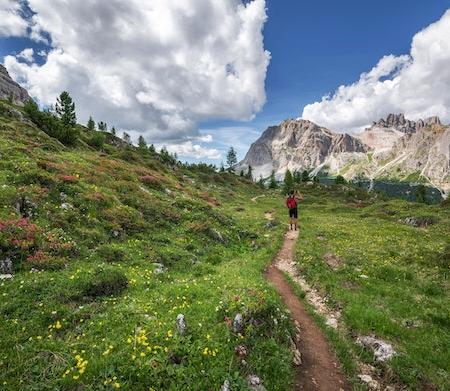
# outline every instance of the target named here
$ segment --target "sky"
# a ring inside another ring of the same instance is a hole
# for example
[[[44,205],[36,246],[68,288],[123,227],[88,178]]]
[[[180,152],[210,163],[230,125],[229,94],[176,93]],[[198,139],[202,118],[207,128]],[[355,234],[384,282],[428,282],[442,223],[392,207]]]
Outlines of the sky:
[[[178,153],[180,159],[192,162],[204,161],[218,165],[224,160],[228,148],[234,145],[241,160],[250,146],[268,126],[278,124],[284,119],[302,117],[339,132],[357,133],[372,122],[392,112],[402,112],[412,119],[439,114],[444,121],[450,122],[450,13],[450,0],[343,1],[321,0],[310,1],[288,0],[185,0],[112,1],[90,0],[89,5],[75,0],[0,0],[0,58],[14,78],[43,106],[51,104],[62,90],[68,90],[76,102],[79,122],[85,122],[90,115],[131,134],[135,140],[142,133],[148,141]]]

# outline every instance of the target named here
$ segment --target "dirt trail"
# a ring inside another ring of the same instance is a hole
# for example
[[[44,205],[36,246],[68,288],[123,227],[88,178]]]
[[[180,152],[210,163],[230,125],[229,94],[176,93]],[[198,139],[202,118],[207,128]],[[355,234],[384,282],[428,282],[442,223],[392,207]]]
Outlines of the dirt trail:
[[[301,353],[302,364],[296,367],[294,390],[319,391],[327,391],[352,390],[344,375],[335,355],[331,350],[321,330],[315,323],[314,319],[307,312],[284,277],[283,272],[279,269],[278,265],[293,262],[293,256],[296,242],[298,238],[298,231],[288,231],[285,236],[283,247],[279,252],[273,262],[266,270],[266,277],[274,286],[282,298],[289,310],[294,321],[299,327],[299,334],[296,339],[297,340],[296,347]]]

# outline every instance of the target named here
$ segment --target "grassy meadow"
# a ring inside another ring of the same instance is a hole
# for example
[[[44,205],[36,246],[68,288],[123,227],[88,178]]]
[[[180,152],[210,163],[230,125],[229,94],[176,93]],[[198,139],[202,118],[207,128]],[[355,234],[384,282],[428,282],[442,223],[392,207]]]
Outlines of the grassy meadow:
[[[340,353],[341,361],[351,363],[347,366],[350,371],[352,358],[358,357],[362,362],[374,364],[381,378],[401,385],[406,389],[413,390],[432,389],[445,390],[450,387],[450,297],[449,293],[450,239],[450,210],[448,205],[427,205],[394,199],[371,200],[358,190],[344,187],[312,188],[304,187],[306,198],[300,209],[301,233],[297,246],[296,260],[298,268],[310,284],[326,297],[331,307],[342,312],[343,330],[337,341],[336,348]],[[374,362],[371,355],[352,342],[359,335],[374,335],[392,344],[398,354],[385,364]],[[416,227],[405,223],[405,219],[412,217],[432,224],[425,227]],[[329,266],[324,259],[324,254],[333,254],[338,260],[338,265]],[[355,203],[355,196],[362,201]],[[353,364],[353,375],[357,372]]]
[[[269,390],[289,390],[292,376],[289,342],[291,323],[275,292],[264,280],[262,270],[281,245],[283,226],[267,227],[264,213],[276,204],[282,208],[279,193],[268,193],[247,180],[228,173],[219,174],[207,167],[188,168],[162,162],[159,155],[106,143],[100,152],[83,141],[90,136],[82,132],[78,146],[67,148],[31,125],[24,123],[6,112],[0,119],[0,232],[1,258],[11,258],[14,264],[14,279],[0,281],[0,389],[5,390],[218,390],[226,379],[234,389],[246,390],[246,376],[255,373]],[[232,322],[237,312],[244,316],[244,330],[233,332]],[[176,323],[177,314],[185,314],[187,329],[183,336],[178,333]],[[234,349],[242,344],[247,353],[239,357]],[[266,194],[255,203],[250,198]]]

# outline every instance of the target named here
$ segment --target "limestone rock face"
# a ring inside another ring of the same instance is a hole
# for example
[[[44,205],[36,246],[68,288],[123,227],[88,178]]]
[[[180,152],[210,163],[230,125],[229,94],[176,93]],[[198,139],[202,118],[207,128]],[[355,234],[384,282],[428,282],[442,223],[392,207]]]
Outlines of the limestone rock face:
[[[0,64],[0,99],[11,99],[14,104],[21,105],[25,104],[30,98],[27,91],[23,88],[11,78],[8,72],[4,66]]]
[[[276,126],[269,127],[257,141],[253,143],[243,161],[239,163],[237,169],[247,169],[249,165],[253,167],[253,172],[256,179],[260,176],[267,177],[273,169],[281,177],[288,168],[292,171],[307,169],[321,165],[332,154],[347,152],[365,153],[367,148],[360,140],[347,134],[337,134],[308,120],[287,120]]]
[[[450,193],[450,126],[443,125],[438,117],[434,116],[424,120],[409,120],[402,114],[389,114],[386,119],[381,119],[358,135],[339,134],[306,120],[286,120],[279,125],[270,127],[251,146],[243,161],[236,166],[236,170],[246,170],[252,165],[254,179],[265,178],[274,170],[278,179],[282,179],[288,168],[291,172],[309,170],[311,177],[322,170],[332,175],[342,175],[347,179],[357,178],[420,181],[430,184],[440,189],[444,193]]]

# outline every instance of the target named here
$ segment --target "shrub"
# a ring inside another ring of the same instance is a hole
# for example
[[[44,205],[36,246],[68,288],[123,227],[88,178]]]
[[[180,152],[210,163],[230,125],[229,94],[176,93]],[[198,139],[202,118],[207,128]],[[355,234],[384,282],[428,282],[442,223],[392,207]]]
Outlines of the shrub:
[[[88,142],[91,146],[97,149],[102,149],[104,145],[106,138],[105,134],[104,134],[100,132],[94,132],[94,133]]]
[[[102,260],[106,262],[119,262],[128,261],[129,257],[127,253],[122,249],[109,244],[105,244],[97,248],[96,252],[100,258]]]
[[[77,281],[78,295],[75,297],[89,297],[94,298],[104,296],[118,295],[126,289],[128,285],[128,279],[122,271],[114,268],[98,268],[91,274],[86,275]]]
[[[346,184],[346,180],[345,179],[342,175],[338,175],[335,179],[335,184]]]
[[[158,189],[161,188],[161,184],[159,179],[154,176],[150,174],[146,174],[146,175],[140,177],[140,181],[149,186],[150,187]]]

